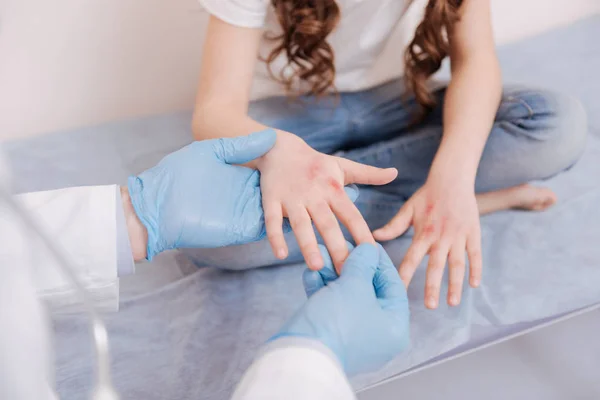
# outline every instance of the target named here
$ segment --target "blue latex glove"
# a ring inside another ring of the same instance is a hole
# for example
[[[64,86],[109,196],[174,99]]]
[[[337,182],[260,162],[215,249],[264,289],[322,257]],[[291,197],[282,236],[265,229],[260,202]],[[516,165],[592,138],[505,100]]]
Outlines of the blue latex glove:
[[[260,188],[260,173],[255,170],[234,164],[244,164],[265,154],[273,147],[276,141],[276,131],[269,129],[246,136],[195,142],[165,157],[154,167],[128,180],[128,188],[132,203],[137,215],[148,232],[147,257],[150,261],[157,253],[176,248],[212,248],[246,243],[263,239],[266,235]],[[353,186],[346,188],[346,192],[354,201],[358,196],[358,189]],[[286,222],[283,232],[291,230]]]
[[[200,141],[195,142],[165,157],[154,167],[128,180],[128,188],[135,211],[148,232],[147,258],[151,260],[157,253],[176,248],[217,247],[245,243],[261,239],[266,236],[259,184],[260,172],[245,167],[229,164],[243,164],[263,155],[273,147],[276,141],[276,133],[272,130],[266,130],[248,136]]]
[[[344,264],[339,279],[334,269],[332,261],[323,247],[321,249],[326,266],[319,271],[306,270],[303,277],[305,290],[309,298],[305,305],[290,319],[273,339],[286,336],[295,336],[317,339],[331,349],[339,359],[348,375],[379,369],[391,360],[409,345],[409,311],[406,290],[394,265],[385,251],[380,245],[362,244],[353,250]]]

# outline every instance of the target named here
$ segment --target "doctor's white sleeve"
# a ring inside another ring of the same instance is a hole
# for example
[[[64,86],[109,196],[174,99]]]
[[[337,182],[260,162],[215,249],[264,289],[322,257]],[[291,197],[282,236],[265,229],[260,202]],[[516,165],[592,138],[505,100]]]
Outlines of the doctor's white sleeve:
[[[259,357],[245,373],[231,400],[356,400],[355,395],[335,355],[324,345],[318,341],[302,338],[288,337],[275,340],[268,345]]]
[[[104,186],[77,187],[55,190],[21,194],[16,197],[25,208],[67,255],[75,268],[77,275],[91,295],[97,308],[103,311],[117,311],[119,301],[119,277],[134,271],[134,265],[124,218],[119,187],[115,185]],[[54,311],[77,311],[82,304],[78,294],[61,272],[58,266],[45,247],[33,233],[29,233],[28,245],[31,250],[26,254],[15,254],[16,266],[28,264],[33,266],[33,275],[38,294]]]
[[[53,360],[51,354],[52,344],[46,310],[38,300],[32,277],[32,270],[28,264],[21,259],[15,261],[15,255],[24,254],[29,250],[25,229],[19,222],[16,215],[0,200],[0,281],[0,399],[45,400],[57,399],[54,392]]]

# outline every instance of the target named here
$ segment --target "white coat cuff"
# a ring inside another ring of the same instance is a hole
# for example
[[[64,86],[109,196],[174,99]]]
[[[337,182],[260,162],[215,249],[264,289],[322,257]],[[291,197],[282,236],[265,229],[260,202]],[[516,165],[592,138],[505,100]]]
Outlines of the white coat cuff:
[[[336,366],[338,368],[343,372],[343,369],[336,355],[325,345],[319,340],[296,336],[282,336],[266,344],[260,354],[265,354],[269,352],[285,349],[292,347],[301,348],[314,351],[317,351],[328,357]]]
[[[246,373],[235,392],[232,400],[272,400],[285,398],[290,400],[299,399],[324,400],[354,400],[355,396],[339,362],[328,348],[318,341],[304,338],[292,337],[284,337],[269,343],[258,358]]]
[[[40,225],[56,242],[69,258],[79,279],[89,293],[96,308],[102,311],[114,311],[118,310],[119,294],[119,282],[117,274],[118,259],[117,254],[117,208],[116,185],[104,186],[78,187],[24,194],[17,196]],[[82,304],[80,295],[61,272],[60,267],[44,246],[35,246],[35,241],[32,248],[39,249],[30,255],[34,271],[34,278],[39,295],[53,310],[63,312],[80,311]],[[32,236],[30,240],[38,241]]]

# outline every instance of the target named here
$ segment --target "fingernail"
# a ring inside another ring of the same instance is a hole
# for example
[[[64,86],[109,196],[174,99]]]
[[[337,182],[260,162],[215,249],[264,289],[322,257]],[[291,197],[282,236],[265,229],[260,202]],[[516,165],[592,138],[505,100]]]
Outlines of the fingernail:
[[[450,298],[450,305],[454,306],[458,305],[459,301],[458,300],[458,296],[456,295],[451,295]]]
[[[480,280],[478,279],[473,279],[472,282],[472,286],[477,287],[480,285]]]
[[[287,257],[286,250],[284,248],[280,248],[277,252],[277,256],[279,259],[283,259]]]
[[[434,296],[429,296],[427,299],[427,306],[430,308],[436,308],[437,306],[437,302]]]
[[[316,253],[314,254],[312,254],[309,258],[309,263],[312,268],[317,270],[322,268],[323,266],[323,262],[321,257],[320,254]]]

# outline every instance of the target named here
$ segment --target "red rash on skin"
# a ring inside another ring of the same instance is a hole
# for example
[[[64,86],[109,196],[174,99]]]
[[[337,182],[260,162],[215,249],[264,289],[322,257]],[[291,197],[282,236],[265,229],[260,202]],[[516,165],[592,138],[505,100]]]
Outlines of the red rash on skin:
[[[429,203],[426,208],[425,211],[426,215],[429,216],[433,210],[434,206],[432,203]]]
[[[310,166],[308,172],[308,179],[310,180],[314,180],[319,174],[320,170],[320,166],[318,162],[312,162]]]
[[[342,191],[342,187],[341,184],[334,179],[332,178],[331,177],[328,181],[329,186],[337,193],[341,192]]]
[[[430,224],[426,226],[423,232],[425,233],[423,234],[430,235],[434,233],[435,228],[433,224]]]

